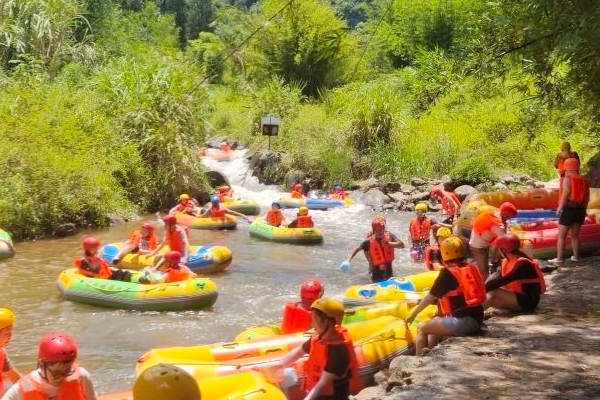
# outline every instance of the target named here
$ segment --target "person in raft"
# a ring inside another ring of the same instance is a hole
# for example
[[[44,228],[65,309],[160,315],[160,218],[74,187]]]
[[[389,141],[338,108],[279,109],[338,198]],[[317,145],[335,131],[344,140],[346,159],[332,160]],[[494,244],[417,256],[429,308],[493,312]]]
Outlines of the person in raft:
[[[274,201],[271,206],[266,212],[264,219],[269,225],[276,227],[282,226],[286,227],[288,223],[287,222],[281,210],[281,203],[277,201]]]
[[[579,163],[580,158],[577,152],[571,150],[571,144],[567,141],[563,141],[560,147],[560,152],[557,153],[554,162],[554,166],[558,173],[560,178],[564,177],[565,173],[564,163],[567,159],[571,158],[575,158]]]
[[[510,202],[505,202],[500,205],[499,209],[494,207],[490,207],[480,213],[474,218],[469,243],[469,247],[483,278],[486,279],[489,275],[489,253],[492,242],[499,236],[506,233],[506,220],[516,217],[517,213],[516,206]],[[492,260],[492,264],[497,265],[496,254]]]
[[[301,199],[305,198],[304,193],[304,186],[300,183],[296,183],[292,188],[291,194],[291,198],[297,199]]]
[[[14,312],[6,308],[0,308],[0,395],[4,394],[4,388],[8,388],[10,384],[7,384],[6,379],[12,383],[16,383],[22,376],[20,372],[13,366],[7,353],[6,348],[9,344],[12,338],[13,327],[15,320]]]
[[[247,216],[243,214],[236,211],[230,209],[220,204],[220,200],[218,196],[212,195],[210,200],[211,206],[202,214],[197,217],[202,218],[225,218],[226,214],[238,216],[244,219],[248,222],[251,222],[251,219]]]
[[[196,277],[196,274],[191,271],[186,265],[181,263],[181,253],[177,251],[169,251],[163,255],[164,261],[162,265],[163,272],[158,275],[154,273],[154,271],[145,270],[144,276],[140,277],[139,282],[143,284],[168,283],[182,281]]]
[[[324,288],[320,281],[313,278],[308,278],[302,284],[300,290],[300,301],[293,303],[287,303],[284,308],[283,316],[281,326],[281,333],[286,334],[306,331],[310,329],[312,325],[312,319],[311,306],[315,301],[323,296]]]
[[[372,222],[372,234],[351,252],[347,261],[349,263],[359,251],[363,250],[369,264],[369,271],[371,275],[371,279],[374,284],[388,279],[393,276],[393,272],[392,263],[395,257],[394,248],[404,248],[404,243],[391,233],[385,230],[385,220],[381,218],[375,218]]]
[[[304,367],[305,374],[302,389],[305,393],[304,400],[348,400],[350,393],[350,379],[358,373],[358,365],[352,341],[346,329],[340,326],[344,316],[344,309],[342,303],[336,300],[327,298],[322,298],[315,301],[311,306],[313,323],[315,331],[311,338],[301,346],[291,351],[283,357],[281,363],[283,367],[287,366],[307,353],[308,358]]]
[[[436,238],[434,244],[430,245],[425,249],[424,260],[426,267],[430,270],[439,270],[443,267],[442,262],[440,247],[443,240],[453,235],[450,229],[446,227],[438,227],[435,230],[435,236]]]
[[[217,190],[216,194],[221,202],[229,201],[233,200],[233,190],[227,185],[222,185],[217,188]]]
[[[232,151],[232,149],[228,141],[224,141],[220,143],[220,151],[225,152],[223,153],[228,153]]]
[[[124,256],[131,253],[145,255],[149,254],[158,246],[158,238],[154,232],[154,225],[150,222],[143,222],[141,225],[139,230],[134,230],[127,241],[125,243],[125,248],[124,246],[112,261],[112,265],[118,266]]]
[[[344,190],[343,186],[339,184],[334,185],[334,190],[327,198],[331,200],[344,200],[348,195],[348,191]]]
[[[131,279],[131,272],[124,270],[113,270],[110,268],[108,263],[98,256],[98,251],[100,246],[100,242],[98,238],[89,236],[89,237],[84,238],[83,243],[84,257],[78,258],[74,260],[74,264],[79,274],[92,278],[116,280],[129,282]]]
[[[441,201],[442,211],[442,215],[446,217],[443,222],[446,224],[451,224],[457,219],[458,215],[461,205],[460,201],[454,192],[445,190],[441,187],[437,186],[432,189],[430,194],[431,198],[436,200]]]
[[[93,400],[97,399],[90,374],[87,370],[75,364],[78,352],[78,348],[73,338],[64,333],[57,332],[45,335],[41,340],[39,346],[37,368],[23,377],[5,393],[1,400]]]
[[[590,193],[588,180],[579,174],[580,162],[574,158],[570,158],[564,161],[565,172],[559,192],[559,202],[557,210],[557,214],[559,217],[559,225],[557,243],[557,257],[548,261],[558,266],[563,265],[565,260],[566,235],[570,232],[571,236],[571,245],[573,254],[570,260],[578,263],[580,255],[580,229],[585,220]]]
[[[299,208],[296,218],[288,224],[288,228],[314,228],[314,223],[311,216],[308,213],[308,208],[304,206]]]
[[[415,207],[415,212],[416,216],[412,219],[409,225],[410,253],[412,259],[419,262],[423,260],[425,250],[430,243],[430,238],[433,226],[437,224],[434,220],[427,216],[428,206],[424,203],[418,203]]]
[[[195,202],[190,197],[188,194],[181,194],[179,197],[179,203],[174,207],[169,210],[169,214],[184,213],[190,215],[195,216],[202,213],[203,209],[197,206]]]
[[[418,327],[416,342],[416,356],[423,356],[438,343],[441,337],[450,336],[468,336],[480,331],[484,316],[482,303],[486,300],[485,286],[478,268],[468,263],[465,258],[467,250],[463,241],[455,236],[444,239],[441,245],[443,267],[428,293],[413,310],[406,320],[406,324],[411,324],[418,315],[429,305],[437,303],[441,317],[435,317],[429,321],[420,323]]]
[[[187,263],[189,255],[189,231],[188,229],[177,224],[177,218],[173,215],[169,214],[162,217],[162,220],[165,225],[165,231],[163,239],[161,241],[153,251],[149,253],[149,256],[154,256],[154,261],[152,267],[155,271],[163,261],[163,255],[158,253],[164,246],[168,245],[170,250],[178,251],[181,255],[181,262]]]
[[[537,260],[532,259],[520,250],[520,240],[515,234],[506,234],[498,237],[495,242],[495,247],[502,253],[503,257],[500,271],[492,275],[485,283],[487,295],[483,305],[484,309],[491,307],[498,309],[520,312],[533,312],[540,301],[540,297],[545,291],[546,287],[544,277]]]

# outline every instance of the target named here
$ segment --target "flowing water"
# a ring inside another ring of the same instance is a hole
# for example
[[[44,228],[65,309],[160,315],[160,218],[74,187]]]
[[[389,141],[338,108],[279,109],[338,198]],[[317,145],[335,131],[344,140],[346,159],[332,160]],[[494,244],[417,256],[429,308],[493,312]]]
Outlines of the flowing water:
[[[308,277],[316,277],[324,283],[326,296],[340,296],[349,285],[370,283],[364,256],[360,253],[354,259],[352,269],[346,273],[339,271],[339,265],[353,248],[361,242],[370,228],[370,220],[379,213],[360,205],[324,211],[310,211],[316,224],[323,229],[325,239],[323,245],[305,246],[272,243],[249,237],[248,224],[240,220],[236,231],[208,231],[192,230],[192,244],[228,246],[233,252],[233,262],[224,273],[211,276],[219,287],[219,298],[211,310],[184,312],[142,312],[108,309],[70,302],[61,297],[54,283],[61,270],[72,267],[72,260],[81,255],[81,243],[84,236],[94,234],[104,243],[123,241],[141,221],[118,224],[108,229],[84,232],[68,238],[16,243],[17,253],[14,258],[0,262],[0,280],[4,282],[0,298],[0,306],[9,307],[16,313],[17,320],[8,353],[17,368],[26,373],[35,367],[37,345],[41,336],[50,331],[65,331],[73,336],[80,346],[79,362],[91,372],[98,392],[103,393],[130,389],[134,376],[135,361],[147,350],[155,347],[182,346],[228,341],[246,327],[279,321],[284,302],[297,301],[300,283]],[[260,185],[254,177],[246,176],[247,165],[242,158],[229,162],[208,164],[211,168],[219,170],[230,179],[236,196],[258,200],[264,212],[271,201],[283,195],[274,188]],[[407,250],[396,251],[395,274],[401,276],[422,271],[424,266],[411,262]],[[405,239],[412,213],[397,213],[387,215],[388,229]],[[285,210],[286,215],[290,220],[296,211]],[[156,220],[156,216],[150,214],[142,220]],[[156,229],[160,237],[163,230]]]

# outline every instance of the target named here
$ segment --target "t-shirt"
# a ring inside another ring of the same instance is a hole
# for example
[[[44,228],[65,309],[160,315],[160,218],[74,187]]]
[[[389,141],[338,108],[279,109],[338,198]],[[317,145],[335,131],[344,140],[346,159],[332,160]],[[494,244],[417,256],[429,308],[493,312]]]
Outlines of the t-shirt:
[[[342,379],[333,379],[333,386],[334,392],[332,396],[318,396],[317,399],[345,400],[348,398],[349,390],[350,376],[344,376],[350,363],[350,355],[345,344],[342,343],[338,344],[332,344],[328,345],[328,350],[327,359],[324,371],[333,374],[338,378],[342,377]],[[305,353],[310,353],[311,341],[310,339],[303,344],[302,348]],[[356,374],[358,371],[351,371],[350,374]]]
[[[429,293],[438,299],[442,298],[445,294],[458,288],[459,284],[454,275],[445,268],[443,268],[434,282]],[[482,305],[474,307],[468,307],[464,301],[460,296],[458,296],[451,299],[451,304],[453,309],[452,316],[459,318],[470,316],[480,323],[483,323],[483,309]]]
[[[488,279],[485,284],[486,291],[492,291],[515,281],[523,279],[533,279],[537,278],[537,274],[531,262],[522,260],[516,263],[515,267],[505,276],[501,276],[501,274],[495,274],[491,276]],[[541,295],[541,288],[539,283],[527,283],[522,285],[524,293],[532,295]]]
[[[78,367],[78,373],[81,379],[84,396],[86,400],[95,400],[97,399],[89,372],[82,367]],[[49,400],[55,400],[57,395],[59,387],[52,386],[42,379],[38,369],[34,371],[33,378],[35,381],[41,383],[43,389]],[[14,384],[4,395],[0,400],[23,400],[19,384]]]

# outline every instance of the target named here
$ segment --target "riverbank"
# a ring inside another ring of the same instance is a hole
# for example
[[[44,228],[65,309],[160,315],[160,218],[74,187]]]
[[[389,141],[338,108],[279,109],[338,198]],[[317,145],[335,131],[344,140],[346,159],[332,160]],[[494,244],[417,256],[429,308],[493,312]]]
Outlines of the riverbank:
[[[376,378],[380,386],[367,389],[356,396],[356,400],[445,399],[516,399],[526,397],[530,399],[596,399],[600,398],[600,310],[600,275],[598,269],[600,257],[596,256],[579,263],[564,266],[546,276],[548,289],[536,314],[520,315],[497,311],[485,322],[485,333],[475,337],[447,339],[423,358],[407,356],[399,357],[393,361],[388,371],[379,372]]]

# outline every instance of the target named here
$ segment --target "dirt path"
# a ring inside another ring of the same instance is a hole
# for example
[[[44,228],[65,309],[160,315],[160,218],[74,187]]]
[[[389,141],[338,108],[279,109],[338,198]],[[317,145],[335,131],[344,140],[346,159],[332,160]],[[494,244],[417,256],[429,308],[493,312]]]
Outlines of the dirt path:
[[[600,399],[600,257],[594,257],[577,264],[565,266],[547,276],[548,291],[541,301],[539,311],[535,314],[517,316],[509,313],[497,313],[485,322],[487,332],[477,337],[447,339],[424,358],[400,357],[393,362],[389,371],[379,373],[376,377],[380,387],[367,389],[355,397],[361,400],[438,399],[572,399]]]

